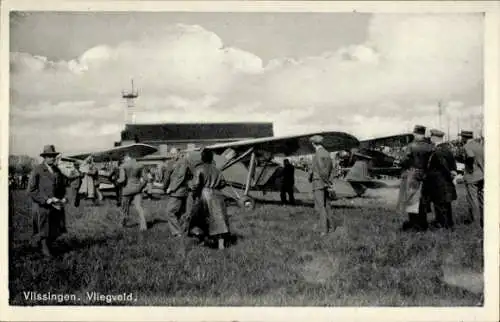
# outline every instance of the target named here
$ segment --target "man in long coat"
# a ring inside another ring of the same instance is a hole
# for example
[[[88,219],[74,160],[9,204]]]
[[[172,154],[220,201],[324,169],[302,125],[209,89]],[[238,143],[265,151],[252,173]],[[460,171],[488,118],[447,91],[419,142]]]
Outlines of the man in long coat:
[[[193,175],[186,156],[176,153],[173,162],[169,163],[165,172],[164,179],[164,186],[168,197],[166,213],[169,229],[172,234],[177,237],[181,236],[184,229],[180,223],[181,216],[187,211],[187,201],[189,193],[189,182],[193,177]]]
[[[288,159],[285,159],[283,168],[282,173],[282,177],[280,193],[280,197],[283,204],[287,204],[287,194],[288,196],[288,202],[293,205],[295,202],[294,194],[295,176],[295,169]]]
[[[127,155],[125,155],[123,164],[120,167],[120,174],[117,183],[122,186],[122,197],[121,208],[122,218],[121,225],[123,226],[128,218],[130,210],[130,205],[133,203],[136,210],[139,216],[140,230],[143,231],[147,230],[146,220],[145,219],[145,212],[142,205],[142,192],[146,184],[146,181],[144,177],[144,168],[134,159]]]
[[[44,159],[42,163],[36,166],[32,171],[28,185],[28,192],[32,202],[33,228],[34,242],[40,247],[43,254],[48,257],[52,256],[51,249],[52,243],[62,234],[66,232],[66,224],[64,207],[66,188],[66,179],[60,170],[55,164],[55,159],[58,154],[53,145],[46,145],[40,156]]]
[[[463,143],[464,142],[462,159],[465,165],[464,180],[467,193],[467,200],[469,207],[469,215],[465,222],[467,225],[478,219],[481,226],[483,225],[483,200],[484,178],[484,145],[482,140],[478,139],[473,139],[473,131],[461,131],[460,135]]]
[[[323,137],[319,135],[316,135],[309,138],[315,150],[309,175],[309,180],[312,184],[312,188],[314,197],[316,211],[319,213],[321,230],[322,230],[321,235],[327,235],[331,230],[335,231],[339,223],[333,218],[332,213],[329,190],[332,186],[331,180],[333,169],[333,162],[328,151],[322,146]]]
[[[402,231],[413,230],[421,231],[428,229],[427,214],[429,211],[429,206],[427,196],[422,194],[422,185],[425,177],[425,173],[430,155],[434,146],[426,141],[425,136],[426,127],[420,125],[416,125],[413,132],[414,136],[414,140],[405,148],[405,152],[400,164],[403,170],[401,176],[401,180],[397,206],[398,212],[402,215],[408,214],[408,221],[403,222]]]
[[[426,178],[424,184],[425,194],[434,205],[436,221],[432,224],[438,228],[453,228],[452,201],[457,200],[457,195],[455,187],[454,180],[457,174],[457,170],[455,158],[448,143],[443,143],[444,132],[434,129],[430,131],[431,135],[430,139],[435,146],[435,148],[429,159]]]

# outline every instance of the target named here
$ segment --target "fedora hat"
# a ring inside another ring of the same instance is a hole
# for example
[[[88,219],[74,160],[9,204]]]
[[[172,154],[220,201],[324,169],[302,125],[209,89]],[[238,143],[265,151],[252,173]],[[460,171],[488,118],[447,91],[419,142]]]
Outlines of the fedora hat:
[[[425,135],[426,131],[426,127],[421,125],[415,125],[413,132],[415,134]]]
[[[57,152],[54,146],[55,145],[45,145],[43,149],[43,152],[39,155],[43,157],[46,156],[55,156],[60,154],[61,153]]]

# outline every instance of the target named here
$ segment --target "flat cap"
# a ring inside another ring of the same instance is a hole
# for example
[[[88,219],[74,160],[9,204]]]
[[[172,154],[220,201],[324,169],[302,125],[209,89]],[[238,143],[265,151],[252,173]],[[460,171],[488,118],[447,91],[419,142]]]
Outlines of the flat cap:
[[[321,144],[323,141],[323,137],[320,135],[315,135],[309,138],[310,142],[314,143],[315,144]]]
[[[415,125],[413,132],[415,134],[425,135],[426,131],[426,127],[421,125]]]
[[[473,138],[473,132],[471,131],[466,131],[462,130],[459,134],[461,137],[468,138]]]
[[[445,133],[442,131],[435,129],[431,129],[430,131],[430,135],[436,137],[440,138],[444,137]]]

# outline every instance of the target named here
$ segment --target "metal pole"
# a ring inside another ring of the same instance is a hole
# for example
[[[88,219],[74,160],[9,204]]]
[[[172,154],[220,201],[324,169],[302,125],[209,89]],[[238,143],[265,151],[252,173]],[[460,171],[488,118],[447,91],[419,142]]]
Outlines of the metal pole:
[[[246,185],[245,188],[244,195],[247,196],[249,196],[248,195],[250,188],[251,181],[255,170],[255,152],[252,152],[251,155],[250,163],[249,167],[249,171],[247,175]]]
[[[442,108],[441,101],[439,101],[438,104],[438,109],[439,123],[439,127],[441,130],[442,126],[441,118],[442,116]]]

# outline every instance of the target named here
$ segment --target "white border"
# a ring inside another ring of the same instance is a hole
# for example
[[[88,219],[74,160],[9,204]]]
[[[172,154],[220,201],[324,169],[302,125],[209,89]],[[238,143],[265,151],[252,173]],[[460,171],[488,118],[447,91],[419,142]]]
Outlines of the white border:
[[[1,22],[0,109],[0,130],[2,140],[0,146],[0,198],[2,235],[0,274],[0,320],[18,321],[27,320],[49,321],[58,320],[72,321],[93,320],[202,321],[212,320],[221,321],[252,320],[287,321],[330,320],[347,319],[351,320],[416,321],[498,321],[499,251],[498,199],[499,193],[499,99],[498,95],[499,81],[499,5],[496,1],[444,2],[434,1],[390,2],[312,2],[292,1],[288,2],[238,1],[98,1],[44,1],[9,0],[2,2]],[[485,308],[370,308],[366,307],[352,308],[320,308],[286,307],[282,308],[266,307],[262,308],[208,307],[179,308],[155,307],[8,307],[8,243],[7,173],[9,134],[8,128],[9,118],[9,12],[13,10],[48,11],[170,11],[227,12],[380,12],[388,13],[471,12],[485,12],[485,99],[486,175],[485,198],[487,202],[485,206]]]

